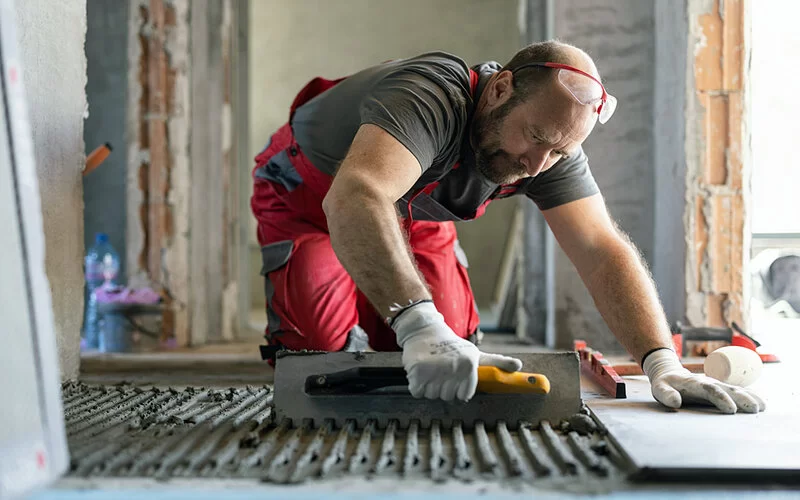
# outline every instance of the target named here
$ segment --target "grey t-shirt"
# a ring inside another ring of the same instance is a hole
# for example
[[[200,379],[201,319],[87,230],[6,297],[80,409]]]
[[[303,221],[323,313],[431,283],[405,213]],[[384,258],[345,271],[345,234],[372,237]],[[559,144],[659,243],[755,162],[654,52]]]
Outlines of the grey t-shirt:
[[[491,182],[477,172],[467,137],[474,106],[487,81],[501,66],[495,62],[484,63],[472,68],[480,75],[475,95],[471,95],[469,66],[459,58],[443,52],[434,52],[407,59],[392,61],[368,68],[353,75],[298,108],[292,120],[292,128],[297,142],[303,152],[315,166],[323,172],[333,175],[345,156],[359,127],[363,124],[375,124],[391,134],[417,158],[423,170],[422,175],[413,188],[398,203],[398,207],[405,216],[407,202],[414,194],[413,217],[419,220],[465,220],[474,217],[476,209],[491,198],[507,197],[509,190]],[[544,210],[595,194],[599,191],[590,171],[586,155],[581,151],[533,178],[522,180],[513,194],[525,194]],[[417,193],[420,189],[434,182],[439,183],[431,193]]]

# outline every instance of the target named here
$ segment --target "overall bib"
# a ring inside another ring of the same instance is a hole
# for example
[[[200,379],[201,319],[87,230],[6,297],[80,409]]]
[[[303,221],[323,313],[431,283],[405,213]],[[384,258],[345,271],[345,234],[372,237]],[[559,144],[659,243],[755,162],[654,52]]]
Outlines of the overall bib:
[[[307,159],[294,137],[290,122],[297,108],[341,81],[315,78],[297,96],[292,104],[289,122],[273,134],[267,147],[255,158],[256,166],[253,171],[254,191],[250,204],[258,223],[257,233],[262,252],[268,322],[266,338],[270,345],[295,350],[305,349],[327,351],[364,350],[367,338],[370,346],[377,351],[399,350],[394,333],[357,287],[340,263],[332,248],[322,202],[334,178],[320,171]],[[452,221],[437,222],[416,220],[406,217],[402,222],[407,231],[411,250],[417,265],[432,293],[435,305],[454,332],[466,339],[477,331],[479,320],[466,268],[466,258],[458,244],[455,226]],[[477,74],[471,71],[471,87],[473,94],[477,84]],[[410,206],[415,196],[427,190],[422,189],[408,197]]]

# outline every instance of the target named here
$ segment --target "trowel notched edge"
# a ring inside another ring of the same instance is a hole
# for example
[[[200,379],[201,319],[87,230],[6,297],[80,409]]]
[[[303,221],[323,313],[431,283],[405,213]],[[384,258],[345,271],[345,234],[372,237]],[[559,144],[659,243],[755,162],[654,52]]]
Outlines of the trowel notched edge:
[[[550,382],[549,394],[477,394],[467,403],[413,398],[410,394],[399,391],[386,393],[370,392],[352,395],[330,394],[309,394],[306,390],[307,378],[312,375],[339,372],[359,367],[402,367],[401,353],[298,352],[284,351],[277,357],[275,375],[275,410],[278,419],[289,418],[296,426],[310,420],[316,427],[331,419],[339,428],[351,419],[361,428],[371,421],[383,429],[393,420],[402,429],[415,420],[423,427],[428,427],[436,420],[445,428],[459,422],[466,428],[472,428],[478,421],[491,428],[502,421],[510,428],[516,428],[521,421],[537,425],[541,420],[558,421],[568,418],[581,410],[579,359],[576,352],[546,353],[529,353],[513,355],[523,362],[523,370],[544,375]]]

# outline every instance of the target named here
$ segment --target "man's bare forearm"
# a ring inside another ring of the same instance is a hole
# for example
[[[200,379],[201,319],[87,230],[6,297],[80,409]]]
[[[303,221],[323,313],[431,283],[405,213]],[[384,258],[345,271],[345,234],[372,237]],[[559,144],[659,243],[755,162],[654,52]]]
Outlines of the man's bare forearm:
[[[581,275],[595,302],[597,308],[613,333],[630,354],[638,361],[649,351],[658,347],[671,347],[672,343],[668,324],[653,281],[642,260],[632,244],[621,238],[605,245],[597,263],[589,270]]]
[[[430,299],[431,295],[415,266],[406,238],[399,224],[396,209],[393,202],[359,190],[344,190],[326,199],[325,206],[332,246],[337,256],[358,287],[384,317],[391,315],[390,308],[393,304],[406,304],[411,300]]]

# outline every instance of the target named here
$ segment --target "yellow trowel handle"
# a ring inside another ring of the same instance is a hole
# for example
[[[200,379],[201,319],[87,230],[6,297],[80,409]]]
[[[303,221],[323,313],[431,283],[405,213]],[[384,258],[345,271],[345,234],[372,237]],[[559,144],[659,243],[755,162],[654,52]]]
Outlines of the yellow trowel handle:
[[[477,391],[485,393],[523,393],[546,394],[550,392],[550,383],[547,377],[541,374],[521,372],[507,372],[493,366],[478,366],[478,382]]]

